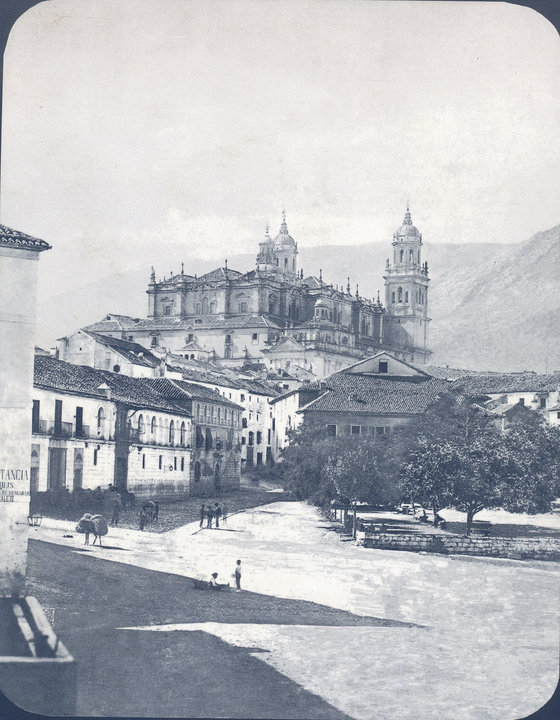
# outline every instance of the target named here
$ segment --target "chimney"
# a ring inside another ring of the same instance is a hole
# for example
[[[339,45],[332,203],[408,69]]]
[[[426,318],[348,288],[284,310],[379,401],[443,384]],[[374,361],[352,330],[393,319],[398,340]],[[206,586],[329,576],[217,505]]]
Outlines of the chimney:
[[[97,387],[98,391],[102,392],[107,399],[111,399],[111,390],[109,386],[105,383],[104,383]]]

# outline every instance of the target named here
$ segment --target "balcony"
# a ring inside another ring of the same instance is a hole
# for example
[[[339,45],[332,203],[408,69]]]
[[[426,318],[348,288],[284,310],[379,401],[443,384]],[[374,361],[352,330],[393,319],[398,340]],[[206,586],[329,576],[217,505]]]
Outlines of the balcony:
[[[62,422],[59,426],[55,426],[55,422],[44,420],[39,420],[39,422],[32,427],[32,433],[47,435],[57,438],[70,438],[73,434],[73,424],[68,422]]]
[[[75,437],[78,438],[88,439],[91,437],[90,432],[90,427],[85,425],[82,425],[81,429],[76,429],[75,433]]]

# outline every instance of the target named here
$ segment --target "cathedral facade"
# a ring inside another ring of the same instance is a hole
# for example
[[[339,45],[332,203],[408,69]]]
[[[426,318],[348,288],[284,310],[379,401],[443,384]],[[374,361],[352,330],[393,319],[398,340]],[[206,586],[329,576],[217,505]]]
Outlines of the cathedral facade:
[[[244,273],[223,266],[199,277],[184,272],[158,281],[153,268],[148,289],[148,318],[142,319],[111,315],[87,329],[132,340],[156,351],[161,350],[199,360],[208,360],[224,366],[238,366],[246,361],[264,363],[268,369],[284,369],[324,377],[380,350],[385,350],[406,361],[424,363],[430,355],[428,344],[428,267],[422,260],[422,235],[414,225],[407,207],[403,223],[394,234],[392,260],[388,259],[385,271],[385,306],[379,297],[372,300],[351,292],[349,283],[346,289],[335,287],[320,276],[304,276],[298,265],[298,246],[288,229],[284,214],[277,236],[272,238],[267,230],[260,243],[254,269]]]

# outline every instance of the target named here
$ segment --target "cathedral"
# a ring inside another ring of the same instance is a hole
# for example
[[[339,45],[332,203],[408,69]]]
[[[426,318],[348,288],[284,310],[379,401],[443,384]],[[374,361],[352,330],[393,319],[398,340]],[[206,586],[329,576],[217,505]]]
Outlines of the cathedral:
[[[224,266],[198,277],[184,272],[158,281],[153,268],[148,289],[148,318],[141,319],[112,314],[87,329],[134,341],[152,349],[232,367],[248,362],[264,364],[267,369],[282,369],[299,377],[324,377],[383,349],[408,362],[425,363],[430,355],[428,347],[428,265],[422,259],[422,235],[414,225],[408,207],[402,224],[393,235],[392,254],[385,268],[385,306],[379,298],[372,300],[351,292],[350,286],[338,289],[319,276],[306,276],[298,268],[298,246],[288,229],[284,212],[278,234],[273,238],[267,229],[260,243],[254,269],[242,273]]]

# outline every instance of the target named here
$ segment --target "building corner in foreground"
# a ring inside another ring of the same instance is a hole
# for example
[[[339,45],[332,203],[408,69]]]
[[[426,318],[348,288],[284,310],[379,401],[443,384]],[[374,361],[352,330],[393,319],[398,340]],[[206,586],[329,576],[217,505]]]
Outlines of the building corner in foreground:
[[[31,431],[30,417],[33,376],[35,319],[36,313],[37,263],[40,253],[51,248],[48,243],[0,224],[0,336],[3,342],[0,357],[0,546],[3,550],[0,554],[0,688],[9,700],[28,711],[53,715],[70,715],[74,713],[76,692],[75,661],[55,635],[36,599],[26,595],[25,583],[29,526],[40,519],[30,517],[30,453]]]

